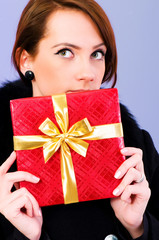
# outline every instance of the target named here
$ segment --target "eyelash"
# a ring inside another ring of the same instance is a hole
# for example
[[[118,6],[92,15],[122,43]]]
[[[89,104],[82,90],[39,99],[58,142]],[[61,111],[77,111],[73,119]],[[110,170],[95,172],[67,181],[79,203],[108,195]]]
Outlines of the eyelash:
[[[59,55],[60,53],[68,51],[73,55],[74,55],[72,51],[70,51],[72,50],[68,48],[64,48],[62,49],[61,49],[55,53],[55,55]],[[90,55],[93,56],[93,54],[97,53],[101,53],[104,58],[106,54],[103,50],[99,49],[95,51]],[[97,59],[100,60],[102,59]]]
[[[56,55],[60,55],[59,54],[65,51],[69,51],[72,55],[73,53],[70,49],[66,48],[62,48],[64,49],[59,49],[61,50],[57,51],[58,52],[54,54]]]
[[[104,58],[106,54],[103,50],[99,49],[95,51],[90,55],[93,56],[93,54],[97,53],[101,53]]]

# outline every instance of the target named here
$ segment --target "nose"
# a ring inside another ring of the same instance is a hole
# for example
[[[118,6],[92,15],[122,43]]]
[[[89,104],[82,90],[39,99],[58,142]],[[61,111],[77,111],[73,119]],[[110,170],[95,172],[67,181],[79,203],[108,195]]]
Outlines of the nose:
[[[82,59],[78,64],[77,79],[77,80],[81,80],[89,82],[92,81],[94,81],[95,77],[94,73],[93,72],[93,68],[90,62],[88,61],[90,60],[86,60]]]

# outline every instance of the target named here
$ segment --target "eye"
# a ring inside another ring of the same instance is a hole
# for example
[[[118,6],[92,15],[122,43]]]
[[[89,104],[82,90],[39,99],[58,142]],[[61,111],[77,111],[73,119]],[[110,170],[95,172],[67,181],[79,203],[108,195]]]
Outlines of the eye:
[[[102,60],[105,55],[105,54],[102,50],[98,50],[94,52],[93,52],[91,56],[93,58],[98,60]]]
[[[56,54],[57,55],[59,55],[65,58],[72,58],[73,56],[73,54],[71,50],[69,49],[63,49],[59,50]]]

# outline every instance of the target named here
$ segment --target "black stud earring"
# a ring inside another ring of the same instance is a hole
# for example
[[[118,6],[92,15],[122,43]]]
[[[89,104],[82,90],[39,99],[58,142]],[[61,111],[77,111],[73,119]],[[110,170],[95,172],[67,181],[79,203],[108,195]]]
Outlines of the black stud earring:
[[[33,72],[29,70],[30,71],[26,71],[25,73],[25,77],[28,81],[32,81],[34,78],[34,73]]]

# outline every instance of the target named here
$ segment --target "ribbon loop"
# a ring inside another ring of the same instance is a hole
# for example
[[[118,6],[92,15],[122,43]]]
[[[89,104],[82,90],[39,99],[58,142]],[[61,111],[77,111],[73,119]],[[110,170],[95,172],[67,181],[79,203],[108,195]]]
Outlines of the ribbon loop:
[[[39,126],[39,130],[45,134],[51,137],[55,136],[56,135],[60,134],[60,131],[59,130],[53,122],[48,118],[46,118],[46,120]]]
[[[77,122],[70,128],[68,132],[70,136],[79,137],[80,137],[92,132],[93,130],[93,129],[90,124],[87,118],[85,118]]]

